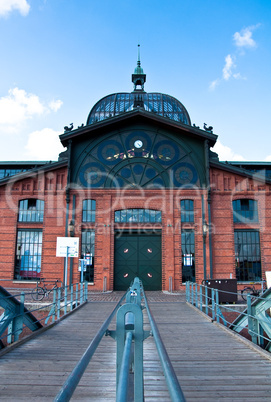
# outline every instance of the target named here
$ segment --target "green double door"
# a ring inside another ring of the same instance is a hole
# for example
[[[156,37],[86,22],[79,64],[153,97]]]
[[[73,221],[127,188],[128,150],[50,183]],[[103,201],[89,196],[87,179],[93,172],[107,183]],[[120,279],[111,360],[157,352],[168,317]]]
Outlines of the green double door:
[[[153,233],[148,234],[144,233],[124,234],[117,234],[115,238],[115,253],[114,276],[114,290],[127,290],[132,281],[135,277],[139,277],[142,281],[145,290],[161,290],[162,283],[161,266],[161,236]]]

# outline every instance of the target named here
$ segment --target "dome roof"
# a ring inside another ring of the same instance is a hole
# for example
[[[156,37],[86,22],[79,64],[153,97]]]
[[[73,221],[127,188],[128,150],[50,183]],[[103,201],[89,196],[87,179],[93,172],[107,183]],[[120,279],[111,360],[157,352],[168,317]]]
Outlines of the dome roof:
[[[108,118],[113,117],[125,112],[136,109],[138,107],[144,108],[144,110],[148,111],[184,124],[191,125],[189,114],[183,104],[173,97],[162,93],[148,93],[141,91],[135,91],[131,93],[117,93],[109,95],[103,98],[96,103],[90,112],[87,121],[87,125],[104,120]]]
[[[162,93],[146,93],[144,90],[144,84],[146,81],[146,75],[141,67],[140,56],[140,45],[138,45],[138,58],[137,65],[132,76],[132,81],[134,85],[134,91],[131,93],[117,93],[109,95],[103,98],[96,103],[90,112],[87,121],[87,125],[104,120],[108,118],[113,117],[125,112],[140,108],[158,115],[184,124],[191,125],[191,123],[189,115],[183,104],[173,97]]]

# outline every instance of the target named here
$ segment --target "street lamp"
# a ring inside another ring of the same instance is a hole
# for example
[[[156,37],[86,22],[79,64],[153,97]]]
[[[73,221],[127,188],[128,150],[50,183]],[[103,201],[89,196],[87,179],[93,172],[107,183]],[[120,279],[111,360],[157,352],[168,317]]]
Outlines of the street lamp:
[[[206,221],[207,220],[205,220],[202,227],[203,235],[206,240],[206,237],[209,231],[209,226]]]
[[[75,221],[71,220],[68,226],[68,231],[70,235],[70,237],[74,237],[74,228],[75,230],[74,222]]]

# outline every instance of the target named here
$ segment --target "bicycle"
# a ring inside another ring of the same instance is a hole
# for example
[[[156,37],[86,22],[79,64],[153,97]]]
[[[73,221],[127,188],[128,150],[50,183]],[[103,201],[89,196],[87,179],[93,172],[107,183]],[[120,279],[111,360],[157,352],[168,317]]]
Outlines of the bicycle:
[[[241,296],[245,302],[246,300],[247,302],[247,297],[248,293],[251,297],[252,302],[255,298],[259,297],[263,294],[266,289],[265,281],[261,281],[261,289],[256,289],[253,283],[252,286],[247,286],[243,289],[241,291]]]
[[[48,297],[49,297],[49,295],[54,289],[58,289],[60,287],[62,292],[62,281],[58,279],[57,279],[54,281],[44,280],[46,279],[42,278],[37,282],[37,284],[36,288],[32,290],[31,295],[34,301],[41,301],[45,296]],[[48,289],[46,285],[46,283],[53,283],[53,285],[51,289]],[[60,286],[58,286],[59,284],[60,282]]]

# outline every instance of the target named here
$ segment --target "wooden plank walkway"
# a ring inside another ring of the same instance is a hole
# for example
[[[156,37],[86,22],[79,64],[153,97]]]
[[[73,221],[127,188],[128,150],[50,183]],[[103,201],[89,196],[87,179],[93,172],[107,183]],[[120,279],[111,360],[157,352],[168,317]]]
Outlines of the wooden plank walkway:
[[[154,316],[160,332],[187,401],[271,401],[271,354],[269,358],[247,346],[248,341],[243,342],[239,335],[233,334],[208,320],[196,310],[185,303],[150,303],[150,307]]]
[[[267,359],[238,339],[209,321],[183,301],[184,297],[149,293],[149,299],[151,308],[179,379],[187,401],[271,401],[271,360]],[[51,329],[17,348],[0,358],[0,401],[52,401],[102,323],[113,309],[120,295],[114,295],[89,303]],[[115,341],[109,337],[104,337],[77,389],[73,396],[72,401],[115,401]],[[144,367],[145,401],[161,401],[165,402],[170,400],[153,339],[149,337],[144,343]],[[144,310],[144,321],[148,330],[146,310]],[[114,324],[109,327],[113,329]]]

